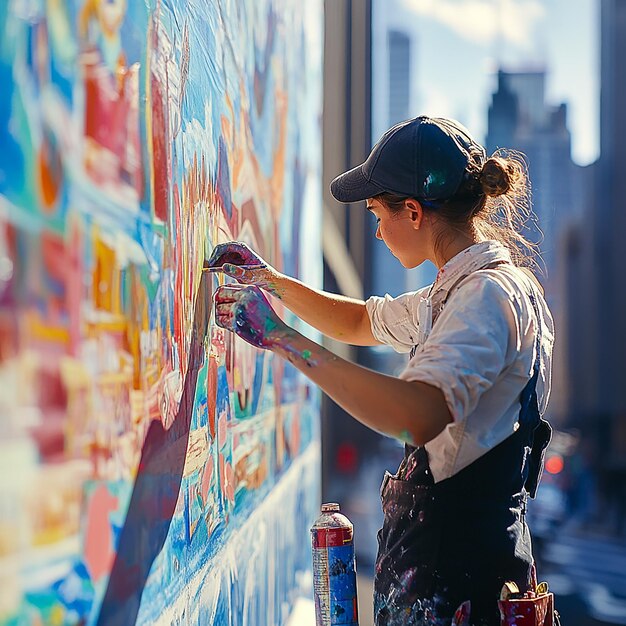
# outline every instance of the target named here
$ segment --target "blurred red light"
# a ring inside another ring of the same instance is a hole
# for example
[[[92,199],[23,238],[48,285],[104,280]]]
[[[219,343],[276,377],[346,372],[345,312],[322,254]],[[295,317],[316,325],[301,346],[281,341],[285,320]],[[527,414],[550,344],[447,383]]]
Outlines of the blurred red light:
[[[560,473],[563,469],[564,464],[563,459],[560,455],[554,455],[546,460],[545,467],[546,471],[552,474],[556,474]]]
[[[343,443],[338,447],[336,461],[337,459],[337,469],[342,473],[350,474],[355,472],[358,466],[358,454],[356,446],[351,443]]]

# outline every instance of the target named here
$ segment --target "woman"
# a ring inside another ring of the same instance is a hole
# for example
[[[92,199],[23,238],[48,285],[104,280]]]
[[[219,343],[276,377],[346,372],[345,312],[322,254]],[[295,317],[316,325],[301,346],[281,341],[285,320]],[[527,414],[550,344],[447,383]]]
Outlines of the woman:
[[[364,163],[333,180],[330,191],[341,202],[367,201],[367,208],[377,217],[377,235],[406,269],[430,260],[440,269],[435,282],[424,289],[395,298],[372,297],[365,302],[321,292],[277,272],[242,243],[218,245],[208,263],[250,287],[238,285],[221,287],[216,296],[216,322],[259,348],[268,349],[289,360],[354,417],[371,428],[404,441],[406,453],[396,475],[386,474],[381,490],[384,524],[378,535],[379,546],[375,582],[375,617],[377,626],[463,623],[494,625],[499,623],[497,601],[504,581],[514,581],[522,591],[533,585],[533,560],[525,513],[527,495],[534,496],[551,430],[541,417],[549,395],[553,325],[539,286],[531,273],[520,267],[534,250],[516,229],[528,212],[525,170],[515,158],[486,157],[485,150],[454,120],[421,116],[394,126],[382,137]],[[411,356],[400,378],[379,374],[338,358],[281,322],[261,291],[271,292],[302,319],[334,339],[357,345],[387,344]]]

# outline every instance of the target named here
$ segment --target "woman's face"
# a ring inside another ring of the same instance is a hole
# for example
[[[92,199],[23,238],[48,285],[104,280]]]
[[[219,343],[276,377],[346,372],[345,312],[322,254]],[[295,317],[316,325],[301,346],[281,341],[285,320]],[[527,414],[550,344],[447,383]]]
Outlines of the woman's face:
[[[372,198],[367,200],[367,208],[376,218],[377,224],[376,237],[384,242],[391,252],[406,269],[416,267],[426,260],[425,238],[420,230],[423,220],[423,212],[418,202],[411,200],[407,201],[404,208],[398,212],[392,212],[378,200]]]

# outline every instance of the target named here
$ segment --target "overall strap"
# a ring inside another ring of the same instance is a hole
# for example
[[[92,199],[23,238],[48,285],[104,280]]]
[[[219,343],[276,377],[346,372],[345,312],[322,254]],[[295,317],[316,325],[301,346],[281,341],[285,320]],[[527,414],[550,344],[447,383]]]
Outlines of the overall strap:
[[[465,279],[471,277],[475,272],[490,269],[495,269],[503,265],[511,265],[510,261],[506,260],[497,260],[485,266],[475,270],[469,274],[464,274],[459,277],[451,286],[448,290],[444,298],[439,307],[441,310],[445,304],[446,304],[450,297],[457,288],[461,286],[461,284]]]
[[[475,272],[480,270],[475,270],[467,274],[463,274],[447,289],[443,298],[439,303],[436,310],[433,310],[432,303],[432,291],[434,287],[434,282],[426,300],[428,301],[428,307],[427,319],[420,322],[426,324],[426,330],[422,332],[422,339],[421,344],[428,337],[432,326],[441,313],[444,307],[453,293],[457,290],[465,280]],[[479,269],[492,269],[504,264],[510,264],[510,262],[505,260],[497,260]],[[414,345],[410,351],[409,358],[412,359],[415,355],[419,345]]]
[[[540,372],[541,320],[539,308],[534,294],[530,293],[529,298],[535,312],[537,323],[537,330],[535,344],[535,358],[532,377],[522,392],[520,399],[521,408],[520,413],[520,421],[525,422],[531,422],[527,425],[531,428],[530,439],[530,452],[527,458],[527,475],[524,486],[531,498],[535,498],[543,470],[546,449],[551,439],[552,429],[550,425],[540,414],[536,387]]]

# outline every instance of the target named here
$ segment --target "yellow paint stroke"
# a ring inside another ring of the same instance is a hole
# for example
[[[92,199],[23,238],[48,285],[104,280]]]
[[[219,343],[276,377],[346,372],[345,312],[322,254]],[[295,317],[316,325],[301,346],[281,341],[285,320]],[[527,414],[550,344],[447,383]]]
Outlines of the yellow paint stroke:
[[[94,256],[94,266],[92,278],[92,289],[94,304],[97,309],[119,314],[121,311],[120,294],[119,271],[116,271],[117,268],[115,251],[105,243],[99,236],[98,228],[94,225],[92,233]]]
[[[86,338],[93,338],[98,337],[104,334],[121,334],[125,332],[128,323],[127,319],[122,316],[112,316],[111,318],[85,323],[85,332]]]
[[[133,369],[133,388],[138,389],[142,387],[142,383],[151,386],[157,382],[159,375],[158,369],[161,365],[160,356],[155,356],[154,351],[141,355],[141,338],[143,333],[149,333],[150,329],[148,296],[142,284],[138,269],[132,265],[128,273],[129,289],[131,295],[129,306],[126,335],[128,351],[131,355],[131,362]],[[160,338],[160,327],[155,328],[156,336],[155,346],[157,354]]]
[[[41,316],[38,311],[29,311],[24,314],[26,336],[32,339],[37,340],[64,345],[69,345],[70,339],[70,334],[69,330],[66,326],[51,324]]]

